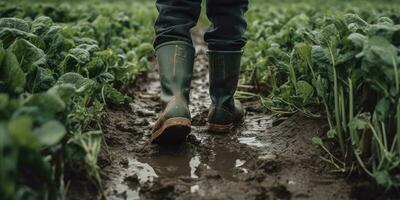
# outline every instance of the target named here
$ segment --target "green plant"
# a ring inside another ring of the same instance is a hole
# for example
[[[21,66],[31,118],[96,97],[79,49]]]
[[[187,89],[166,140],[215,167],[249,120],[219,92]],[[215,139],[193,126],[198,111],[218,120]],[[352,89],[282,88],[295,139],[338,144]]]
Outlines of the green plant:
[[[71,4],[62,4],[58,6],[40,3],[32,4],[23,1],[17,4],[1,3],[0,8],[0,199],[65,199],[68,182],[65,184],[64,169],[72,165],[81,165],[87,172],[88,176],[102,192],[102,186],[97,164],[97,159],[100,149],[102,131],[99,124],[100,114],[106,104],[123,104],[131,99],[122,93],[118,90],[140,73],[148,68],[148,59],[152,54],[152,24],[154,20],[154,12],[148,10],[146,4],[129,5],[142,7],[141,12],[132,12],[128,9],[122,12],[125,3],[109,5]]]
[[[312,116],[317,116],[309,111],[310,107],[322,105],[325,110],[329,127],[327,137],[335,140],[338,148],[326,146],[321,139],[316,137],[313,141],[328,153],[328,158],[322,158],[334,165],[338,171],[348,172],[353,170],[354,163],[380,184],[388,188],[400,186],[399,164],[400,160],[399,144],[399,102],[400,74],[398,68],[400,60],[399,51],[400,26],[396,9],[390,9],[385,5],[367,4],[356,9],[350,5],[342,5],[322,4],[315,7],[300,3],[289,6],[271,7],[266,11],[262,8],[256,9],[249,17],[250,25],[249,34],[250,42],[246,48],[243,71],[249,75],[243,81],[248,82],[257,82],[271,85],[270,93],[263,100],[265,107],[269,110],[276,112],[292,112],[300,111]],[[335,12],[336,5],[345,12]]]

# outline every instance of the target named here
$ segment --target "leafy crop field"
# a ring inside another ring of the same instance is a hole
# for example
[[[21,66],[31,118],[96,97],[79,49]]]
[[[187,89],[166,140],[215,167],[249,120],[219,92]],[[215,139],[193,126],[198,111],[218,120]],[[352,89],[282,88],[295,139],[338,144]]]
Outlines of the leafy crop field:
[[[138,77],[151,69],[153,65],[153,24],[157,14],[152,1],[93,1],[61,3],[57,1],[35,2],[25,1],[17,2],[0,2],[0,199],[67,199],[71,179],[82,174],[84,178],[96,187],[100,197],[104,198],[104,186],[98,161],[99,152],[108,145],[104,142],[101,117],[106,107],[132,103],[133,99],[127,92]],[[316,134],[310,141],[324,150],[319,159],[329,164],[330,170],[325,172],[345,175],[354,174],[367,177],[372,182],[387,190],[398,190],[400,182],[400,4],[396,2],[365,1],[333,1],[329,3],[317,1],[292,2],[254,1],[247,16],[249,27],[247,34],[248,40],[242,64],[242,76],[239,97],[243,99],[256,97],[261,102],[264,115],[275,113],[286,116],[301,112],[311,118],[325,119],[326,127],[323,134]],[[203,17],[200,29],[208,22]]]
[[[0,189],[1,199],[55,199],[64,197],[68,184],[63,181],[64,170],[76,166],[86,168],[90,178],[101,188],[101,184],[97,164],[97,157],[100,150],[102,132],[99,123],[99,115],[106,104],[121,104],[131,99],[120,92],[125,85],[148,67],[148,58],[153,52],[151,41],[153,37],[152,23],[156,14],[148,6],[135,3],[128,8],[114,7],[109,5],[71,4],[18,4],[2,2],[0,6],[0,92],[0,138],[0,179],[1,185]]]
[[[389,188],[400,184],[399,168],[400,160],[400,77],[399,67],[400,27],[399,4],[394,3],[380,4],[369,2],[360,7],[358,2],[344,4],[322,4],[310,7],[308,3],[289,6],[274,5],[266,13],[263,7],[254,10],[249,14],[250,28],[248,34],[250,41],[246,48],[246,57],[243,65],[247,74],[246,81],[267,86],[269,90],[267,96],[261,98],[265,107],[272,112],[287,113],[301,111],[312,117],[326,117],[328,126],[326,136],[313,138],[314,143],[321,146],[328,154],[323,159],[333,165],[337,171],[352,172],[360,170],[366,173],[382,185]],[[321,107],[317,112],[313,111],[314,106]]]

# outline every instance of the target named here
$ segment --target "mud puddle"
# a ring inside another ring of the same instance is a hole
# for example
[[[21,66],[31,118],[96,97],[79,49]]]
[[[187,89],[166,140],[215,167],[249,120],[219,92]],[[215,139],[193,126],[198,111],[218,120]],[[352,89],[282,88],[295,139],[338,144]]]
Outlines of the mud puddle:
[[[206,48],[199,35],[199,31],[195,31],[194,35],[197,53],[192,84],[190,107],[193,121],[192,133],[188,138],[187,143],[178,147],[161,147],[149,144],[150,130],[160,111],[158,74],[156,67],[139,78],[127,92],[135,100],[129,105],[108,107],[103,118],[104,142],[99,160],[106,195],[108,199],[292,199],[350,199],[351,186],[342,178],[326,172],[330,169],[319,158],[321,151],[311,144],[311,138],[316,135],[323,134],[322,128],[325,124],[323,120],[312,120],[298,114],[287,118],[263,113],[261,104],[258,99],[248,99],[243,102],[245,107],[249,108],[243,125],[237,128],[235,132],[225,135],[211,135],[205,129],[207,112],[210,102],[208,94],[208,77]]]

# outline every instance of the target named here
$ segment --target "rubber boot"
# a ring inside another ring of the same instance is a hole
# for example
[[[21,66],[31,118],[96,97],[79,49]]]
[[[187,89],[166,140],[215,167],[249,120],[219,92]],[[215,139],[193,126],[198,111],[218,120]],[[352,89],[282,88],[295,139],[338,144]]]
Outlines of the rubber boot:
[[[153,128],[150,142],[159,144],[170,143],[176,144],[184,141],[191,130],[191,118],[188,106],[189,100],[190,86],[192,77],[195,51],[192,45],[185,42],[176,41],[164,43],[156,47],[156,54],[159,66],[160,79],[161,83],[161,99],[163,110]]]
[[[209,61],[210,94],[212,102],[209,112],[208,119],[208,131],[216,133],[223,133],[230,132],[234,126],[243,121],[244,114],[244,110],[240,102],[234,99],[234,95],[236,91],[239,78],[241,57],[242,55],[242,51],[208,51]]]

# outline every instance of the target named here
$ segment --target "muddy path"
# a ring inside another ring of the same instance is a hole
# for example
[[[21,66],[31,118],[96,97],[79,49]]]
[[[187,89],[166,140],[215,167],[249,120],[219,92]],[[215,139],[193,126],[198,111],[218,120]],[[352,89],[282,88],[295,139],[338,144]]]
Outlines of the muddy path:
[[[158,79],[157,67],[140,77],[127,93],[134,98],[133,103],[123,106],[112,106],[107,109],[102,123],[105,143],[102,147],[101,157],[99,161],[107,199],[304,199],[351,199],[351,188],[344,178],[338,177],[328,172],[330,168],[319,158],[321,151],[311,143],[311,138],[316,135],[323,134],[322,128],[325,124],[323,120],[309,119],[299,114],[284,118],[274,115],[262,113],[260,102],[256,99],[248,99],[243,102],[247,110],[245,123],[233,133],[226,135],[211,135],[205,130],[207,111],[210,101],[208,94],[208,77],[206,48],[198,31],[194,35],[197,53],[192,84],[191,97],[191,109],[193,121],[193,128],[186,144],[178,147],[160,147],[149,144],[150,130],[160,111],[159,96],[160,89]]]

